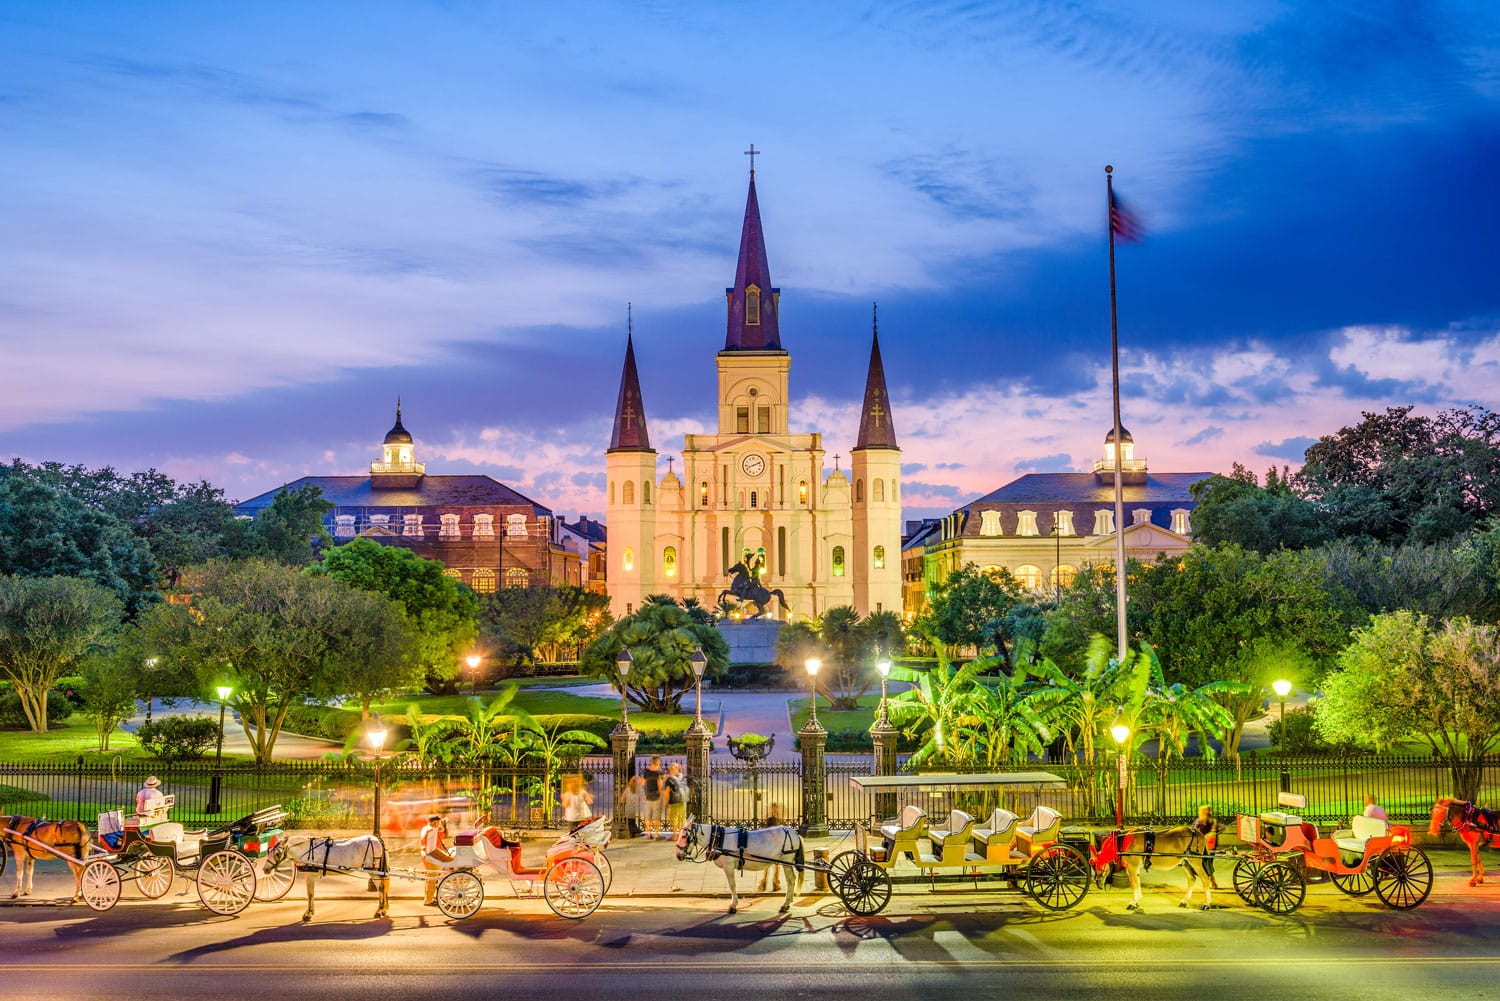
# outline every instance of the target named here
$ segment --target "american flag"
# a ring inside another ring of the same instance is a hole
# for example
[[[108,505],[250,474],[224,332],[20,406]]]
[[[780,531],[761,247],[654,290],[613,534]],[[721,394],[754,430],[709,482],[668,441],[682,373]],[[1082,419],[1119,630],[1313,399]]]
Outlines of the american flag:
[[[1110,218],[1111,229],[1118,239],[1124,242],[1139,242],[1143,235],[1143,228],[1137,216],[1111,191]]]

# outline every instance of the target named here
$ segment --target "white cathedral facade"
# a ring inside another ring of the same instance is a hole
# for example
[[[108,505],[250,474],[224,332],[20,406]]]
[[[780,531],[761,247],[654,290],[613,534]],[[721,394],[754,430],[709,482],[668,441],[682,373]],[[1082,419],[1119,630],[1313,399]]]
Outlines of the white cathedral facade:
[[[779,289],[772,287],[752,170],[734,287],[727,289],[727,332],[723,349],[717,353],[717,432],[685,435],[679,469],[657,478],[657,454],[650,444],[632,340],[628,338],[607,464],[608,587],[613,614],[620,617],[639,607],[648,595],[663,593],[716,609],[730,581],[727,571],[748,551],[761,556],[760,585],[784,593],[785,606],[772,602],[766,617],[801,620],[821,616],[829,607],[852,605],[861,613],[902,611],[900,458],[876,333],[872,342],[858,435],[846,470],[825,471],[826,449],[820,432],[793,432],[788,382],[791,360],[779,334]]]

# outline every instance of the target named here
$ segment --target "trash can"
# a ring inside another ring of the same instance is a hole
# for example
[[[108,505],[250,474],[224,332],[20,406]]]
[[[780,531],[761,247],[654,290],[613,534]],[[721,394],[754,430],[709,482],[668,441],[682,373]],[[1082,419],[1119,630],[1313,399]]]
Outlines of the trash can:
[[[829,888],[828,868],[829,850],[825,848],[816,848],[812,850],[814,881],[815,889],[821,892],[827,892]]]

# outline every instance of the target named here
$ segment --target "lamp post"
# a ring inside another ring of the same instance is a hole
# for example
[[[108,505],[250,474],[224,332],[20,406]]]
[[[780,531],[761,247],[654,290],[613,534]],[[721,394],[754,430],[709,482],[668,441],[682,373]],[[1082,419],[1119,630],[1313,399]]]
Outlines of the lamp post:
[[[881,679],[881,696],[877,724],[890,725],[887,709],[887,693],[888,679],[893,663],[883,650],[877,654],[875,665]]]
[[[700,646],[697,646],[690,659],[690,664],[695,677],[695,689],[696,701],[694,726],[703,727],[701,709],[701,684],[708,663],[707,658]]]
[[[1291,690],[1291,682],[1279,678],[1272,683],[1273,690],[1278,697],[1280,706],[1279,718],[1281,729],[1280,734],[1281,748],[1283,761],[1280,773],[1280,781],[1281,791],[1290,792],[1290,776],[1285,760],[1285,756],[1288,743],[1288,736],[1285,719],[1285,708],[1286,698]]]
[[[1123,827],[1123,796],[1128,777],[1126,747],[1131,734],[1131,728],[1123,720],[1123,716],[1117,716],[1115,722],[1111,727],[1111,735],[1117,745],[1118,750],[1117,759],[1118,774],[1117,779],[1117,827]]]
[[[155,656],[148,656],[144,661],[144,665],[148,672],[154,672],[159,662],[159,658]],[[148,694],[146,697],[146,704],[145,723],[150,724],[152,720],[152,697]]]
[[[471,675],[471,697],[477,696],[477,680],[478,670],[482,659],[480,655],[476,653],[471,653],[465,659]]]
[[[222,748],[224,740],[226,703],[232,692],[232,687],[225,685],[220,685],[215,689],[220,701],[220,710],[214,769],[212,774],[208,802],[205,808],[205,814],[218,814],[221,810],[220,798],[222,783]]]
[[[616,659],[616,665],[620,680],[621,702],[621,718],[619,729],[628,732],[631,728],[628,722],[627,681],[633,662],[633,657],[627,647],[623,647]]]
[[[821,667],[821,660],[815,657],[805,659],[805,670],[811,680],[812,693],[811,704],[811,713],[808,725],[814,727],[821,726],[818,722],[816,709],[817,697],[817,674]]]
[[[382,777],[381,772],[382,764],[381,751],[387,735],[378,713],[374,713],[366,731],[366,741],[374,756],[375,776],[372,831],[377,838],[381,836],[381,805]]]
[[[613,798],[615,803],[621,806],[625,805],[625,795],[634,770],[634,753],[638,736],[628,722],[627,682],[633,662],[633,658],[627,646],[622,648],[615,661],[620,682],[621,704],[621,722],[610,732],[610,742],[612,754]],[[616,809],[613,814],[612,837],[620,841],[630,836],[630,820],[623,809]]]

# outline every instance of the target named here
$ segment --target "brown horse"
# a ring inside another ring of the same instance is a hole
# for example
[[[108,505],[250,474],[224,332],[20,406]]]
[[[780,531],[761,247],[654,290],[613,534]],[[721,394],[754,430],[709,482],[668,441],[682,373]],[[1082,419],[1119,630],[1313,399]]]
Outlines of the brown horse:
[[[53,821],[17,815],[0,817],[0,830],[16,864],[16,886],[11,898],[32,894],[34,865],[36,860],[57,857],[39,845],[52,846],[69,858],[84,860],[91,854],[93,843],[89,831],[81,822],[73,820]],[[67,861],[75,879],[74,902],[81,898],[81,875],[84,864]]]
[[[1139,910],[1142,900],[1140,873],[1141,868],[1170,869],[1182,865],[1187,878],[1187,890],[1178,907],[1188,908],[1196,884],[1202,884],[1204,895],[1203,910],[1210,910],[1212,885],[1206,871],[1208,857],[1203,834],[1193,827],[1185,826],[1159,831],[1138,828],[1110,833],[1097,850],[1090,849],[1095,870],[1102,870],[1113,861],[1122,864],[1126,871],[1132,892],[1132,899],[1126,910]]]
[[[1429,835],[1439,836],[1445,823],[1451,824],[1471,853],[1471,872],[1470,887],[1484,884],[1485,871],[1479,854],[1482,847],[1500,847],[1500,811],[1480,808],[1469,802],[1441,796],[1432,807]]]

